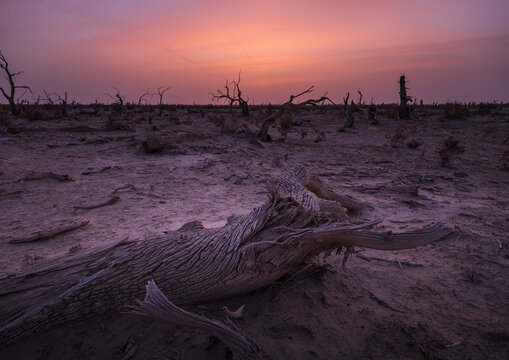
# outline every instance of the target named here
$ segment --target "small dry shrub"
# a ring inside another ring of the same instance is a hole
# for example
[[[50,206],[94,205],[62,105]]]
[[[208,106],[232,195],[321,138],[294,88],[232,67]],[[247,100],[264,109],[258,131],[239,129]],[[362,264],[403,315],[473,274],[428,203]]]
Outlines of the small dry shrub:
[[[41,109],[37,108],[27,108],[24,112],[23,114],[29,121],[46,120],[46,114]]]
[[[223,115],[219,115],[221,116],[212,116],[211,115],[210,120],[216,127],[220,127],[220,128],[224,127],[225,121],[225,119]]]
[[[454,103],[446,103],[444,109],[446,118],[452,120],[457,120],[466,118],[469,114],[469,111],[466,105],[456,102],[452,102]]]
[[[408,148],[413,149],[417,149],[421,144],[422,146],[422,142],[414,139],[409,141],[406,144]]]
[[[394,131],[392,134],[386,134],[385,136],[389,141],[389,145],[390,143],[391,147],[396,148],[399,146],[404,144],[404,142],[408,137],[407,131],[408,129],[404,126],[398,126]]]
[[[317,138],[315,139],[315,143],[317,143],[321,141],[325,141],[326,140],[326,136],[324,131],[317,127],[314,127],[313,130],[317,135]]]
[[[459,145],[460,141],[452,136],[449,136],[443,143],[441,148],[439,149],[438,153],[440,157],[440,161],[442,166],[446,166],[450,164],[452,156],[465,152],[464,148]]]
[[[301,141],[304,140],[307,135],[308,134],[306,130],[301,130],[300,134],[301,136]]]
[[[390,106],[392,107],[387,107],[384,109],[378,112],[381,115],[391,119],[397,119],[398,117],[398,108],[396,107]]]
[[[497,105],[496,104],[488,103],[483,103],[481,102],[477,107],[477,115],[484,116],[491,116],[493,111],[494,111],[497,109]]]
[[[505,150],[502,155],[501,159],[500,160],[501,168],[506,171],[509,171],[509,150]]]

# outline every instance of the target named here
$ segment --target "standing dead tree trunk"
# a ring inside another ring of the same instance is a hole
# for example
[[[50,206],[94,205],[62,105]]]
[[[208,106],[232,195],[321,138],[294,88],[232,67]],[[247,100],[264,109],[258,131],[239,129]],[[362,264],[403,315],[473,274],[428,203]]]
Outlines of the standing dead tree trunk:
[[[370,104],[370,105],[368,108],[368,120],[371,120],[371,124],[374,125],[378,125],[379,123],[376,117],[376,115],[377,109],[375,104],[374,103],[373,99],[372,97]]]
[[[216,94],[210,93],[212,96],[212,101],[218,102],[222,99],[229,101],[230,111],[235,103],[239,103],[238,104],[242,111],[242,115],[246,117],[250,116],[249,108],[248,104],[249,98],[245,99],[242,96],[242,92],[240,88],[240,80],[241,82],[240,71],[237,81],[226,81],[225,88],[225,93],[221,90],[217,90]]]
[[[361,89],[358,89],[359,99],[358,103],[359,109],[362,105],[362,101],[363,95],[361,91],[359,90]]]
[[[25,89],[32,92],[31,87],[24,85],[15,85],[15,78],[23,73],[22,71],[16,72],[12,72],[9,68],[9,64],[5,57],[0,50],[0,68],[5,72],[6,78],[9,83],[9,90],[7,91],[2,87],[0,87],[0,90],[9,103],[11,115],[18,115],[19,113],[15,103],[15,95],[16,89]]]
[[[158,95],[159,97],[159,116],[161,116],[162,115],[163,103],[162,104],[164,93],[170,89],[172,87],[166,87],[162,86],[164,87],[160,87],[157,89],[157,93],[154,93],[154,95]]]
[[[297,98],[305,94],[313,92],[314,86],[311,86],[306,90],[296,95],[291,95],[289,100],[280,106],[278,111],[270,114],[264,119],[260,129],[257,136],[260,140],[265,141],[269,141],[271,140],[270,136],[268,132],[270,125],[280,118],[289,107],[294,106],[307,106],[305,105],[317,106],[322,104],[326,101],[328,101],[334,105],[336,104],[329,98],[325,94],[318,99],[310,99],[298,104],[294,104],[293,101]]]
[[[147,280],[154,280],[176,305],[209,301],[245,293],[270,284],[293,269],[299,264],[325,251],[356,246],[385,250],[407,249],[431,243],[448,235],[450,231],[440,223],[422,229],[400,233],[372,231],[366,230],[382,220],[378,220],[355,224],[350,223],[345,206],[361,206],[352,199],[346,199],[313,179],[302,166],[298,166],[292,173],[283,178],[268,180],[268,200],[245,217],[230,217],[223,228],[205,229],[201,223],[196,221],[185,224],[181,229],[167,234],[137,241],[125,240],[79,254],[52,259],[27,271],[2,277],[0,281],[0,347],[47,330],[55,326],[117,311],[143,297]]]
[[[399,82],[400,88],[399,92],[400,96],[399,114],[399,118],[402,119],[410,119],[411,115],[410,114],[410,107],[408,106],[408,102],[412,102],[412,98],[411,97],[407,95],[407,91],[405,75],[403,74],[400,78]]]
[[[343,131],[348,128],[352,128],[354,125],[354,112],[356,107],[354,103],[354,100],[352,100],[350,106],[349,106],[346,114],[347,118],[343,127],[342,131]]]

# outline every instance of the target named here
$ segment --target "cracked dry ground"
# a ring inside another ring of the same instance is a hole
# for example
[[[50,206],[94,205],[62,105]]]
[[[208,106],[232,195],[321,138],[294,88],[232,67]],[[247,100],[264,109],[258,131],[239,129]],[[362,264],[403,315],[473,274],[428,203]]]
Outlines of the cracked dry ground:
[[[185,308],[218,319],[224,318],[223,306],[233,309],[245,304],[245,318],[236,324],[259,343],[265,353],[275,359],[411,359],[505,359],[509,351],[509,174],[508,170],[509,126],[507,109],[492,117],[473,116],[464,120],[444,120],[439,110],[428,110],[417,120],[402,122],[379,116],[380,126],[369,125],[365,115],[357,115],[355,127],[344,132],[336,131],[345,121],[332,110],[304,110],[291,115],[294,123],[285,142],[278,140],[281,136],[276,127],[270,130],[274,142],[262,143],[245,134],[246,129],[256,130],[256,112],[252,120],[238,119],[219,107],[201,113],[192,107],[168,109],[148,123],[146,112],[133,108],[126,113],[126,129],[106,129],[109,114],[106,110],[93,115],[89,109],[74,109],[68,118],[31,121],[0,114],[0,276],[28,268],[58,255],[81,251],[127,238],[138,239],[174,229],[191,220],[201,220],[206,227],[221,226],[231,214],[244,215],[265,201],[265,178],[282,174],[302,163],[335,191],[351,196],[368,205],[361,215],[362,219],[384,218],[379,230],[407,230],[441,220],[457,228],[456,237],[417,249],[392,252],[357,249],[342,270],[342,255],[319,256],[312,264],[257,292],[234,298]],[[223,359],[227,351],[221,343],[200,332],[126,314],[66,326],[0,350],[1,359],[126,359],[147,359]],[[7,241],[28,236],[38,231],[86,218],[91,224],[48,240],[15,245]],[[458,139],[465,152],[454,155],[448,167],[440,167],[439,147],[450,135]],[[141,144],[148,138],[163,139],[164,148],[156,154],[147,154]],[[78,208],[106,202],[116,195],[119,199],[110,205],[87,210]],[[395,148],[389,144],[397,129],[406,136]],[[416,149],[409,149],[405,143],[413,139],[423,143]],[[225,120],[227,132],[214,125],[220,117]],[[47,174],[68,175],[67,179],[41,175]]]

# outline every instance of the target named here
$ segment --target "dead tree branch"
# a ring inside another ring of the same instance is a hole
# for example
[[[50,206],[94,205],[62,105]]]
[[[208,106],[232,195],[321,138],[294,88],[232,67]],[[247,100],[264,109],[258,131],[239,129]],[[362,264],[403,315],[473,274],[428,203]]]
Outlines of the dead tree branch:
[[[15,78],[23,73],[22,71],[16,72],[11,72],[9,68],[9,64],[5,57],[0,49],[0,67],[5,73],[6,80],[9,82],[9,90],[5,91],[3,87],[0,87],[0,91],[7,100],[9,104],[11,114],[14,115],[20,114],[18,110],[15,103],[15,95],[16,89],[26,89],[32,93],[31,87],[24,85],[16,85]]]
[[[45,93],[45,98],[44,100],[51,105],[54,105],[54,101],[51,97],[51,94],[48,94],[45,89],[43,89],[44,95]]]
[[[267,116],[264,120],[260,129],[258,133],[258,138],[263,141],[269,141],[270,139],[268,132],[270,125],[276,121],[290,106],[307,106],[305,105],[317,106],[321,105],[327,101],[328,101],[334,105],[336,104],[324,94],[323,96],[318,99],[310,99],[298,104],[293,104],[293,101],[297,98],[305,94],[313,92],[314,86],[311,86],[306,90],[296,95],[291,95],[289,100],[280,106],[278,111]]]
[[[31,171],[29,174],[18,180],[17,179],[18,182],[25,181],[30,181],[46,179],[52,179],[56,180],[60,182],[74,182],[74,178],[73,180],[69,175],[65,174],[56,174],[52,172],[43,173],[39,173]]]
[[[11,244],[17,244],[47,240],[55,237],[62,234],[78,229],[87,225],[90,223],[90,220],[82,220],[84,221],[77,222],[70,225],[61,226],[56,229],[50,229],[45,231],[41,231],[28,237],[17,238],[7,241]]]
[[[115,196],[106,201],[95,205],[83,206],[73,206],[74,210],[89,210],[93,209],[110,205],[114,204],[121,198],[117,196]]]
[[[256,342],[240,332],[233,322],[230,320],[228,325],[218,321],[207,318],[203,316],[186,311],[172,303],[161,291],[152,279],[146,284],[146,295],[144,301],[138,300],[136,305],[128,306],[126,312],[164,321],[180,326],[184,326],[199,329],[217,338],[221,341],[232,351],[233,359],[244,360],[253,359],[261,359],[261,351]]]

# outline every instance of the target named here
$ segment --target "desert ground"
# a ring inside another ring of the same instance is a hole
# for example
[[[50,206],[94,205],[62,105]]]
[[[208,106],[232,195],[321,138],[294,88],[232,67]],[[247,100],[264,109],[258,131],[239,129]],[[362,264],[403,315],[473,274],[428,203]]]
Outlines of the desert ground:
[[[271,141],[261,142],[255,134],[269,110],[264,106],[253,107],[250,118],[242,117],[239,109],[207,106],[124,107],[121,114],[107,105],[70,106],[67,117],[58,116],[58,107],[27,108],[18,118],[8,115],[6,107],[0,115],[0,279],[61,256],[70,255],[127,238],[143,240],[178,228],[192,220],[200,220],[207,227],[221,227],[231,214],[244,215],[266,200],[266,178],[283,176],[300,163],[340,194],[348,195],[366,205],[358,220],[384,219],[377,229],[403,231],[442,221],[454,230],[445,240],[414,249],[387,252],[358,248],[343,266],[343,254],[323,254],[267,287],[245,295],[183,308],[220,320],[225,318],[224,305],[233,310],[245,304],[244,319],[234,320],[238,328],[255,340],[268,358],[276,359],[507,359],[509,347],[509,107],[494,103],[489,106],[470,105],[459,118],[448,118],[443,106],[416,106],[411,120],[396,120],[394,107],[388,105],[377,110],[378,125],[370,123],[366,106],[355,113],[354,128],[342,129],[346,119],[342,111],[331,106],[291,110],[270,128]],[[130,314],[120,314],[56,328],[0,349],[0,359],[221,359],[232,357],[228,349],[216,339],[200,331]],[[11,240],[26,239],[37,232],[89,219],[87,226],[44,240],[15,244]],[[456,140],[454,150],[443,152],[445,140]]]

